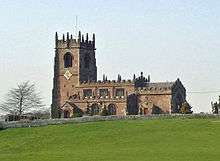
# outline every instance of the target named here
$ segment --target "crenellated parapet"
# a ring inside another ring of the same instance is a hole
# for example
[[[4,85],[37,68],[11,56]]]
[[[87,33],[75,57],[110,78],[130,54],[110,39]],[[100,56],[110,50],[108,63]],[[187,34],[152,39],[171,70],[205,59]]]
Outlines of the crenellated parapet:
[[[142,87],[136,88],[136,94],[171,94],[172,92],[173,84],[172,82],[168,82],[166,83],[151,83],[147,86],[146,87]]]
[[[120,80],[122,81],[111,80],[103,81],[99,80],[95,82],[96,81],[86,81],[80,82],[80,87],[96,86],[121,86],[130,85],[134,85],[134,81],[129,79],[130,80]]]
[[[141,77],[140,75],[137,79],[135,75],[134,76],[133,81],[134,79],[135,85],[136,88],[140,87],[144,87],[148,85],[150,81],[150,75],[148,75],[148,78],[146,78],[143,76],[143,72],[141,72]]]
[[[56,31],[55,38],[55,44],[56,48],[60,49],[71,48],[79,48],[83,49],[84,48],[89,49],[93,49],[94,51],[95,47],[95,34],[93,34],[92,39],[93,40],[89,40],[88,32],[87,34],[86,32],[86,37],[84,40],[84,34],[83,36],[79,30],[78,38],[73,38],[73,35],[68,32],[67,32],[66,36],[64,33],[61,39],[59,39],[58,34]]]

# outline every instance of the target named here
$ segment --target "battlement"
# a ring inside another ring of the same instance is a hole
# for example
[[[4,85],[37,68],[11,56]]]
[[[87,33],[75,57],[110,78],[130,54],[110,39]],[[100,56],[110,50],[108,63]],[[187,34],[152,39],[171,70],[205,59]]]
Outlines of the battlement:
[[[95,50],[95,34],[93,34],[92,39],[93,40],[89,40],[89,37],[87,32],[86,35],[86,39],[84,39],[84,35],[81,35],[81,31],[79,31],[78,38],[73,38],[73,37],[72,33],[71,36],[68,31],[66,35],[64,33],[61,40],[60,38],[59,40],[58,34],[56,31],[55,38],[55,47],[58,48],[82,48]]]
[[[134,81],[129,79],[130,80],[123,80],[119,81],[113,80],[109,80],[103,81],[99,80],[95,82],[96,81],[86,81],[80,82],[80,86],[88,86],[86,87],[91,86],[104,86],[102,85],[107,86],[112,86],[127,85],[134,85]]]
[[[157,83],[149,83],[148,86],[144,87],[140,87],[136,88],[136,93],[139,94],[171,94],[172,90],[173,87],[175,83],[173,82],[159,82]]]
[[[170,90],[173,88],[171,87],[142,87],[144,88],[140,87],[136,89],[138,90],[136,91],[142,91],[140,92],[147,91],[163,91]]]
[[[144,87],[148,85],[149,82],[150,84],[150,76],[147,77],[149,78],[145,78],[143,75],[143,72],[141,72],[141,76],[137,78],[136,79],[135,74],[133,79],[126,79],[128,80],[122,79],[122,78],[120,74],[118,74],[117,80],[108,80],[106,75],[103,75],[103,80],[93,81],[86,81],[80,82],[80,85],[85,86],[90,86],[88,85],[93,86],[93,85],[96,86],[103,85],[112,86],[129,85],[135,85],[135,87]]]

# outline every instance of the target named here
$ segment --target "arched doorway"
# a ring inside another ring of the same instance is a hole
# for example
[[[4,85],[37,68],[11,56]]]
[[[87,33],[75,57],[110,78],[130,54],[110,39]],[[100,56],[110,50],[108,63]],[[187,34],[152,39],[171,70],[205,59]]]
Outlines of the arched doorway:
[[[92,104],[91,109],[91,115],[99,115],[100,111],[100,109],[97,103],[93,103],[95,104]]]
[[[108,113],[108,115],[116,115],[116,105],[114,104],[109,104],[107,109]]]
[[[149,113],[149,109],[148,108],[144,108],[143,111],[144,115],[150,114]]]
[[[70,112],[66,110],[64,112],[64,118],[70,118]]]

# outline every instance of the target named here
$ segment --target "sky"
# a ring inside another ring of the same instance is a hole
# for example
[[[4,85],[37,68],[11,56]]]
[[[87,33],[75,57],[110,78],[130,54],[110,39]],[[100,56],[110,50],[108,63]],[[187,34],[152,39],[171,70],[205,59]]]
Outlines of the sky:
[[[194,112],[211,112],[211,101],[217,101],[220,94],[220,27],[220,1],[216,0],[135,0],[120,1],[112,0],[107,1],[103,0],[61,0],[37,0],[15,0],[11,1],[5,0],[0,0],[0,90],[0,101],[4,101],[5,95],[9,89],[15,87],[20,82],[29,80],[36,83],[37,88],[41,93],[44,99],[45,104],[49,107],[51,102],[53,71],[54,47],[54,37],[56,30],[60,35],[67,32],[75,33],[76,15],[78,18],[77,28],[84,33],[88,32],[90,37],[94,32],[96,35],[96,55],[98,71],[98,78],[101,79],[103,74],[107,75],[109,79],[117,79],[117,74],[121,74],[122,79],[132,79],[134,74],[139,75],[142,70],[146,76],[150,73],[152,82],[169,81],[174,81],[179,77],[187,91],[187,100],[192,106]]]

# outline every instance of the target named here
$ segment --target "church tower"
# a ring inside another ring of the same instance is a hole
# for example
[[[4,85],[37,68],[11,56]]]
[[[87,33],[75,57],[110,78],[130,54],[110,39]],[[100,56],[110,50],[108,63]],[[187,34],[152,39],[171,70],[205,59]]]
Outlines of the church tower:
[[[52,95],[52,99],[51,112],[52,118],[59,118],[61,113],[60,112],[60,108],[70,96],[74,94],[75,88],[77,86],[82,82],[87,81],[85,82],[92,81],[97,81],[97,70],[95,54],[95,35],[93,33],[92,40],[90,40],[87,32],[85,40],[83,34],[82,36],[79,30],[78,39],[73,39],[73,36],[68,33],[62,37],[63,38],[59,40],[57,32],[55,35],[55,47],[54,70],[53,86]]]

